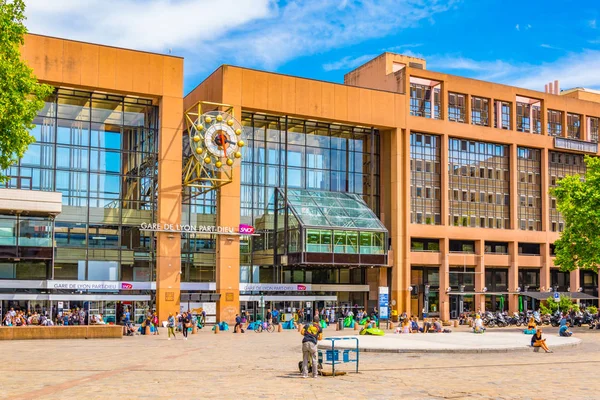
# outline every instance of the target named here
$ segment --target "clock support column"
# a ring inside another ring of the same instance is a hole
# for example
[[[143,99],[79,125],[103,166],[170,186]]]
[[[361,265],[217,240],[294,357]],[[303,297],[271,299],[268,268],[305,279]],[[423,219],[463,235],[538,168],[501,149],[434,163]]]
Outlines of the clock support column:
[[[239,296],[240,252],[240,236],[217,235],[216,263],[217,293],[221,295],[217,305],[217,322],[225,321],[230,324],[235,323],[235,315],[239,312],[240,306]],[[219,188],[217,194],[217,225],[237,228],[240,223],[240,215],[241,169],[239,163],[232,171],[233,178],[232,182]]]

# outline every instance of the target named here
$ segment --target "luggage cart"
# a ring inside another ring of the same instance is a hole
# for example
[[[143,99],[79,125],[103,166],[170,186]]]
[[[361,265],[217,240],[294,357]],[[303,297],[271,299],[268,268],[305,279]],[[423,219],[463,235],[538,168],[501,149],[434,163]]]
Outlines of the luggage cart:
[[[335,364],[352,363],[356,363],[356,373],[358,373],[359,367],[359,340],[355,337],[343,337],[341,338],[324,338],[324,340],[331,341],[331,349],[319,350],[318,355],[319,365],[324,364],[328,364],[332,365],[332,376],[335,376]],[[357,346],[353,349],[335,349],[336,341],[341,341],[344,340],[354,340]],[[350,356],[355,353],[355,358]],[[325,353],[325,359],[323,359],[323,353]]]

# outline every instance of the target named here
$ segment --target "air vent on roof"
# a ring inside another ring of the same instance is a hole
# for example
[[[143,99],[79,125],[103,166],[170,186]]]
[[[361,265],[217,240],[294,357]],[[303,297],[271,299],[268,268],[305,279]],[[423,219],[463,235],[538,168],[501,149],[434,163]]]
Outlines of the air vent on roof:
[[[409,66],[413,68],[423,69],[423,64],[414,62],[409,62]]]

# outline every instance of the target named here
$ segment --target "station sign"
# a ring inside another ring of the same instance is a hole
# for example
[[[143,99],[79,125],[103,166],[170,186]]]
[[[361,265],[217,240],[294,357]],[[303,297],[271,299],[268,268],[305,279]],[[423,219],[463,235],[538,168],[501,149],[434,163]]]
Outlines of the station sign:
[[[239,289],[240,291],[249,292],[253,291],[258,292],[289,292],[291,291],[300,292],[311,291],[311,284],[270,284],[240,283]]]
[[[255,229],[253,226],[245,224],[241,224],[237,227],[223,226],[201,225],[179,224],[155,223],[141,223],[139,227],[142,231],[162,232],[183,233],[203,233],[219,235],[244,236],[259,236],[255,233]]]

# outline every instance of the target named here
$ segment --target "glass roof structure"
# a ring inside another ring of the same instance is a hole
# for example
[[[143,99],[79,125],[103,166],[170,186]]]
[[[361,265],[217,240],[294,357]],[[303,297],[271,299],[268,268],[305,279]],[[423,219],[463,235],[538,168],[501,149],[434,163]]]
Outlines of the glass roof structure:
[[[300,189],[288,189],[287,203],[291,211],[302,226],[329,229],[338,229],[383,232],[387,233],[387,229],[359,195],[348,193],[321,191]]]

